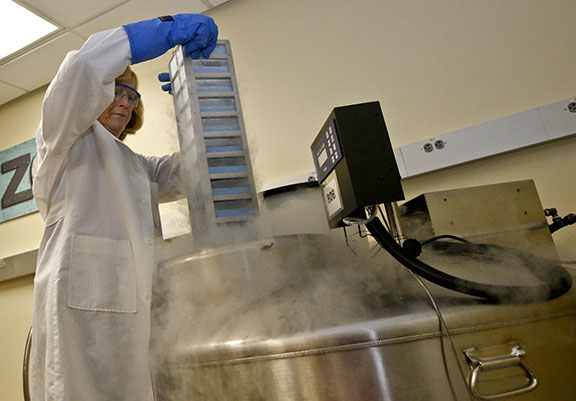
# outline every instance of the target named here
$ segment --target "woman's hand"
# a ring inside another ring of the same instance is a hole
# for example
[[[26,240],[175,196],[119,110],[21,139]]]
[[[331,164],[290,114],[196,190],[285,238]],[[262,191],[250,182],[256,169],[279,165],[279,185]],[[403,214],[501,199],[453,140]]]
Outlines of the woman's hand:
[[[173,16],[166,16],[125,25],[123,26],[129,38],[132,56],[132,64],[152,59],[161,55],[176,45],[183,45],[184,54],[192,58],[209,57],[216,46],[218,34],[218,29],[212,18],[201,14],[178,14]]]

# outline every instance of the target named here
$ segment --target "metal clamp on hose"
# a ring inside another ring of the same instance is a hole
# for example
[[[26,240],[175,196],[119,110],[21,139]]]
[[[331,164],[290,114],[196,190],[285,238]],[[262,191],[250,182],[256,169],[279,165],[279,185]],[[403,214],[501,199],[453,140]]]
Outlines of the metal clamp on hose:
[[[471,348],[464,351],[472,370],[468,385],[473,395],[477,398],[483,400],[496,400],[526,393],[535,390],[538,385],[538,381],[535,375],[532,371],[521,359],[526,353],[517,342],[510,342],[503,346],[486,348],[486,349]],[[526,375],[528,380],[526,385],[516,389],[495,394],[481,394],[478,388],[479,375],[484,371],[512,368],[515,367],[522,369]],[[494,354],[494,350],[499,350],[506,346],[508,353],[501,355],[484,356],[488,353]]]
[[[347,217],[343,219],[342,220],[343,223],[348,226],[361,225],[365,225],[369,223],[374,220],[377,216],[377,211],[378,210],[374,209],[369,217],[366,219],[355,217]]]

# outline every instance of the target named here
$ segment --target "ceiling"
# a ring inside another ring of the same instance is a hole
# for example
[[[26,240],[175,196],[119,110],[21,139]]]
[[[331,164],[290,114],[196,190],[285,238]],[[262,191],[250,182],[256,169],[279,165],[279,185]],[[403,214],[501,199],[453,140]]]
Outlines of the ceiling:
[[[36,89],[50,82],[68,51],[79,48],[90,35],[96,32],[116,27],[126,23],[152,18],[163,15],[182,13],[202,13],[229,0],[60,0],[13,0],[17,3],[59,27],[57,31],[0,60],[0,105]]]

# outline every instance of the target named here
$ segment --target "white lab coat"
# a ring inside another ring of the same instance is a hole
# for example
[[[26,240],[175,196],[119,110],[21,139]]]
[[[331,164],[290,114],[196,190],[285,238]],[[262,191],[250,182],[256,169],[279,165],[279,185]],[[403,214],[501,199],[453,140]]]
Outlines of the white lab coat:
[[[155,264],[155,192],[161,196],[174,190],[171,179],[178,168],[177,154],[162,158],[146,157],[136,154],[103,127],[96,119],[113,100],[115,78],[132,62],[129,42],[123,27],[93,35],[80,50],[68,54],[47,91],[42,107],[42,119],[36,135],[38,151],[38,166],[33,185],[34,194],[46,226],[39,250],[35,284],[31,370],[31,396],[33,401],[153,401],[148,355],[150,324],[151,283]]]

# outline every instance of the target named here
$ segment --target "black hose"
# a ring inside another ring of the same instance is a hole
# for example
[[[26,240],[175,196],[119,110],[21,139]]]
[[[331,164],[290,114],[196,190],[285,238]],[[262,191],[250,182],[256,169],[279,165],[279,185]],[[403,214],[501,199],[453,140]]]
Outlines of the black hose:
[[[421,241],[421,245],[424,246],[442,239],[452,239],[456,241],[468,243],[470,242],[460,237],[453,235],[445,234],[447,235],[439,235],[423,241]]]
[[[535,302],[548,300],[556,298],[569,291],[572,285],[572,276],[556,262],[546,260],[542,260],[527,254],[517,253],[531,270],[543,283],[538,285],[523,286],[505,285],[496,285],[479,283],[456,277],[438,270],[406,252],[394,239],[384,227],[380,220],[376,218],[366,223],[367,228],[380,245],[398,261],[414,273],[435,284],[451,290],[501,303],[522,302]]]

